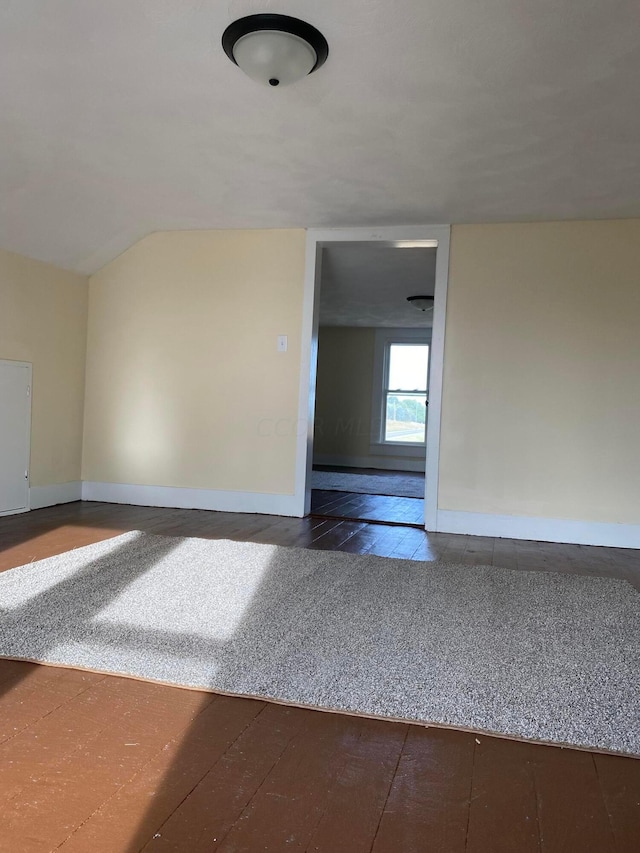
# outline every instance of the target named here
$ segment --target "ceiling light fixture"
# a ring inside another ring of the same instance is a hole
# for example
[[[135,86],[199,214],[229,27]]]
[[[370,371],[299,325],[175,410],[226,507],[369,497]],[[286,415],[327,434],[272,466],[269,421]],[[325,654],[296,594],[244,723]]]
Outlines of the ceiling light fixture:
[[[228,26],[222,35],[222,45],[227,56],[253,80],[273,87],[290,84],[300,80],[323,65],[328,55],[328,44],[323,35],[313,26],[301,20],[289,16],[277,14],[255,14],[237,20]]]
[[[413,306],[419,310],[424,312],[428,310],[432,310],[434,306],[434,296],[422,295],[413,296],[407,297],[407,301]]]

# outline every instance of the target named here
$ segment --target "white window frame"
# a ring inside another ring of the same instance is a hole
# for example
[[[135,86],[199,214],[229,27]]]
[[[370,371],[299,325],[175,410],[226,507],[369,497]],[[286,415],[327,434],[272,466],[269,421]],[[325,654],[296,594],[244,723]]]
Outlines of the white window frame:
[[[388,372],[389,349],[392,344],[421,344],[430,346],[429,369],[431,365],[431,329],[377,329],[375,338],[370,450],[371,454],[396,456],[423,457],[426,453],[426,442],[411,442],[384,440],[385,406],[385,379]],[[427,397],[429,385],[427,380]],[[425,435],[427,425],[425,421]]]

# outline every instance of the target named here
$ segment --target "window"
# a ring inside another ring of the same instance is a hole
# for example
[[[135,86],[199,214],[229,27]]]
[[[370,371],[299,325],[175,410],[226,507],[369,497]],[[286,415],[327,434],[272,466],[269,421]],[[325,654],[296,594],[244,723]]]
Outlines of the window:
[[[387,348],[386,369],[385,374],[386,380],[383,392],[384,406],[383,441],[421,444],[425,442],[428,364],[429,356],[429,345],[422,344],[390,343]]]
[[[424,454],[426,432],[430,343],[430,329],[401,330],[385,329],[377,331],[376,340],[371,446],[373,452],[398,454],[415,456]]]

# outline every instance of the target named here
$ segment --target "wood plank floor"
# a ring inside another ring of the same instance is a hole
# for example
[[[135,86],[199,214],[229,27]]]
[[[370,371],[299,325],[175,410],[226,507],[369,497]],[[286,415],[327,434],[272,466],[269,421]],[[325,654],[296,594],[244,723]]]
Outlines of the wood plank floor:
[[[395,496],[391,493],[387,495],[378,495],[328,490],[312,489],[311,512],[314,517],[339,518],[346,520],[374,522],[398,525],[409,525],[424,528],[425,518],[425,498],[411,498]],[[387,477],[391,479],[398,475],[415,479],[424,491],[424,473],[396,471],[386,471],[375,469],[364,469],[314,465],[314,470],[362,475],[374,475],[379,478]]]
[[[321,518],[338,518],[346,520],[372,522],[413,526],[423,529],[425,521],[425,499],[389,496],[312,489],[311,515]]]
[[[453,731],[357,718],[162,686],[122,678],[0,660],[0,851],[11,853],[108,853],[289,850],[335,853],[427,851],[431,853],[628,853],[640,851],[640,761]],[[421,530],[330,519],[294,519],[98,504],[78,503],[0,519],[0,571],[135,529],[166,535],[203,536],[468,564],[483,563],[521,570],[550,569],[623,578],[640,585],[640,555],[634,551],[425,533]]]

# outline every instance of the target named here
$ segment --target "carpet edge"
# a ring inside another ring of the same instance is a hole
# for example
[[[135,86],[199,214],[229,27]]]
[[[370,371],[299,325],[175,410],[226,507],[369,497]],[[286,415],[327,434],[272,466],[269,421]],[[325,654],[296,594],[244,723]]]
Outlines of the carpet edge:
[[[263,695],[231,692],[218,689],[185,685],[122,672],[116,672],[28,658],[0,655],[0,660],[23,662],[31,664],[113,677],[121,677],[130,680],[183,690],[221,696],[265,702],[282,706],[386,722],[412,725],[420,727],[463,732],[479,736],[492,737],[517,742],[604,755],[609,755],[640,760],[640,753],[625,752],[598,747],[585,746],[565,742],[531,739],[488,730],[449,725],[442,723],[385,716],[328,707],[292,702]]]

